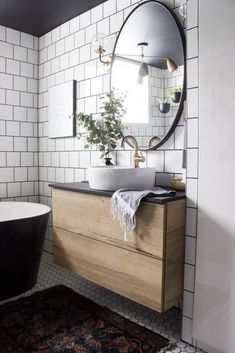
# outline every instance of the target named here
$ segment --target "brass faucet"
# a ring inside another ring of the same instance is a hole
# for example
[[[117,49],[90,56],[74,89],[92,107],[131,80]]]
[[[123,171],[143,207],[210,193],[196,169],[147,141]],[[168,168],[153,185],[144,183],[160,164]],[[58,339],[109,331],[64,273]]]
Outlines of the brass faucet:
[[[145,157],[143,156],[142,152],[138,152],[138,144],[136,139],[131,135],[127,135],[125,136],[124,136],[121,143],[121,147],[125,148],[124,147],[125,142],[127,142],[127,140],[131,140],[133,144],[134,149],[133,164],[134,168],[139,168],[139,163],[145,161]]]

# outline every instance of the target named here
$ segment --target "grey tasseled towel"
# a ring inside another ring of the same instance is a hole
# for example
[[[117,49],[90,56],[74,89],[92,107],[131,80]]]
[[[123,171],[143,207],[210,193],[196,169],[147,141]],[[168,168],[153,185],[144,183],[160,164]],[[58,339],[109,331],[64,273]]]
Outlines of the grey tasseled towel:
[[[121,226],[124,231],[124,240],[127,241],[127,232],[131,232],[136,226],[136,221],[135,214],[139,206],[142,199],[148,195],[152,197],[157,196],[169,195],[176,192],[173,190],[166,190],[160,187],[154,187],[154,188],[142,190],[138,189],[120,189],[114,193],[111,199],[111,208],[113,216],[117,218]]]

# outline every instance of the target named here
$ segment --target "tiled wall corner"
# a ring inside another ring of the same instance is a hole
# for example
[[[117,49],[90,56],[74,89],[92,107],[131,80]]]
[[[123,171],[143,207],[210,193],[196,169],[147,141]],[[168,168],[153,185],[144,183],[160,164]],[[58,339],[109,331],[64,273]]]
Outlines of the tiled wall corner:
[[[187,198],[186,221],[186,235],[185,258],[184,296],[183,305],[183,314],[182,339],[191,344],[193,343],[192,331],[194,298],[195,275],[196,259],[197,216],[198,188],[198,156],[199,142],[198,131],[199,119],[198,108],[199,104],[198,100],[199,94],[198,67],[198,60],[199,56],[198,45],[199,38],[198,37],[199,28],[198,15],[198,0],[188,0],[187,3],[187,103],[188,107],[187,132],[187,187],[186,192]]]
[[[38,201],[38,130],[37,111],[38,77],[38,38],[12,29],[1,26],[0,47],[0,160],[0,200],[13,200]]]

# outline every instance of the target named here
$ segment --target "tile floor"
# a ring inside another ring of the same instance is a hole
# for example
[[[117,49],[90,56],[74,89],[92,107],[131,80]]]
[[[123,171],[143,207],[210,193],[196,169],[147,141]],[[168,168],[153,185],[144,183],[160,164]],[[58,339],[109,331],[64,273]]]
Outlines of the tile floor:
[[[181,333],[181,313],[179,309],[174,308],[162,314],[159,314],[145,307],[120,296],[79,277],[66,270],[53,264],[52,257],[49,253],[43,253],[37,285],[32,290],[25,293],[24,296],[31,294],[33,292],[59,284],[63,284],[69,287],[86,297],[96,302],[101,305],[105,306],[123,316],[168,338],[174,343],[172,350],[165,352],[168,353],[203,353],[202,351],[191,346],[180,340]]]

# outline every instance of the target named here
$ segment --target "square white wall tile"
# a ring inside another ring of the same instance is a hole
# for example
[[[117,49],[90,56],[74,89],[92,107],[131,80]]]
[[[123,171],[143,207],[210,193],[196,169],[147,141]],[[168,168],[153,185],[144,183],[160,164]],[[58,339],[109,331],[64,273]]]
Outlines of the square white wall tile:
[[[34,37],[32,35],[25,33],[21,32],[21,46],[26,47],[32,49],[34,49]]]
[[[64,54],[65,50],[65,43],[64,39],[59,40],[61,41],[56,42],[56,56],[60,56],[60,55]]]
[[[91,164],[91,160],[90,151],[80,151],[80,156],[79,167],[82,168],[88,168],[90,165]]]
[[[184,269],[184,289],[191,292],[194,292],[195,276],[195,266],[189,265],[190,264],[185,264]]]
[[[0,58],[0,72],[4,72],[5,74],[6,68],[6,59],[1,57]]]
[[[69,21],[70,29],[70,34],[75,32],[79,30],[79,16],[78,16],[74,18]]]
[[[15,60],[9,59],[7,59],[6,62],[6,72],[10,74],[19,75],[20,71],[20,62]]]
[[[5,183],[0,183],[0,198],[5,198],[7,195],[7,184]]]
[[[32,78],[34,78],[34,69],[33,64],[32,64],[21,62],[21,76]]]
[[[34,195],[34,183],[32,182],[25,182],[23,183],[22,184],[22,196],[25,196]]]
[[[6,27],[2,26],[0,26],[0,39],[1,41],[5,41],[6,39]]]
[[[197,207],[197,203],[198,195],[197,197],[198,191],[198,181],[197,179],[187,178],[186,192],[187,198],[187,206],[190,207]]]
[[[65,181],[65,175],[64,168],[56,168],[56,182],[60,183],[64,183]]]
[[[6,167],[6,152],[0,152],[0,167]]]
[[[27,149],[27,139],[23,137],[14,137],[14,151],[26,151]]]
[[[65,173],[64,178],[65,176],[65,182],[74,182],[74,169],[70,168],[66,168],[68,169],[65,169]]]
[[[14,106],[14,105],[18,106],[20,102],[20,96],[19,92],[10,90],[7,90],[6,95],[6,103],[9,105]]]
[[[1,168],[0,179],[0,183],[5,182],[13,182],[14,180],[14,176],[13,172],[14,172],[13,168]]]
[[[91,12],[90,10],[80,15],[80,29],[84,28],[89,26],[91,22]]]
[[[26,91],[27,89],[27,79],[23,77],[15,76],[14,79],[14,89],[18,91]]]
[[[148,167],[152,167],[156,168],[156,172],[163,172],[164,170],[164,151],[151,151],[147,152],[147,165]]]
[[[188,134],[187,139],[187,147],[190,148],[198,148],[198,142],[199,144],[198,137],[198,123],[199,123],[198,119],[188,119],[187,124],[187,130]]]
[[[193,320],[186,317],[183,317],[182,326],[182,339],[187,342],[191,344],[192,344],[192,338],[193,324]]]
[[[116,0],[108,0],[110,1],[106,1],[103,5],[104,17],[107,17],[115,13],[116,11]]]
[[[97,25],[97,31],[98,33],[102,33],[106,35],[107,37],[110,32],[110,23],[109,18],[107,18],[103,19],[104,20],[98,22]],[[106,50],[108,50],[108,45],[109,43],[107,42]],[[107,40],[108,42],[108,39]]]
[[[21,187],[20,183],[8,183],[7,186],[7,196],[10,197],[14,197],[21,196]]]
[[[23,47],[14,45],[14,59],[16,60],[23,61],[27,61],[27,49]]]
[[[184,135],[185,131],[184,126],[179,126],[177,127],[176,127],[174,135],[175,137],[175,149],[181,149],[181,151],[184,147]]]
[[[198,0],[188,0],[187,3],[187,28],[189,29],[198,26]]]
[[[193,265],[195,265],[196,261],[196,239],[193,237],[186,236],[185,241],[185,263]]]
[[[197,178],[198,174],[198,149],[188,149],[187,152],[187,177],[192,178]]]
[[[101,20],[103,16],[103,6],[102,4],[97,6],[92,9],[91,10],[91,23],[95,23]]]
[[[27,181],[27,168],[25,167],[19,167],[15,168],[15,181]]]
[[[74,168],[78,168],[79,166],[79,153],[77,152],[70,152],[69,157],[69,166]]]
[[[130,6],[131,2],[130,0],[118,0],[117,3],[117,11],[119,11],[129,6]]]
[[[191,29],[187,31],[187,58],[193,58],[198,56],[198,27]]]
[[[187,87],[189,88],[193,88],[198,87],[199,72],[198,71],[198,58],[192,58],[194,59],[189,59],[187,62]]]
[[[111,34],[119,31],[123,23],[123,18],[124,20],[123,13],[121,10],[120,12],[119,12],[115,14],[110,17],[110,32]]]
[[[1,136],[0,141],[0,151],[13,151],[13,137],[3,136]]]
[[[16,30],[8,28],[6,28],[6,41],[10,43],[19,45],[20,43],[20,32]]]
[[[20,166],[20,153],[18,152],[7,152],[7,166],[9,167],[13,167]]]
[[[0,107],[0,119],[7,120],[12,120],[13,118],[13,107],[11,106],[1,104]]]
[[[58,28],[53,29],[51,33],[51,37],[52,43],[53,43],[59,40],[60,38],[60,27],[56,27]],[[39,48],[42,49],[42,48],[43,47]],[[40,45],[40,42],[39,43]]]
[[[165,151],[165,172],[172,173],[182,173],[182,151]]]
[[[2,73],[0,73],[0,77],[1,87],[2,88],[12,89],[13,87],[13,76],[8,74]]]
[[[184,291],[183,298],[183,315],[187,317],[192,319],[193,317],[193,312],[194,298],[193,293],[186,291]]]
[[[12,136],[16,136],[20,135],[20,126],[19,122],[12,121],[8,121],[6,124],[6,127],[7,135]]]
[[[13,58],[13,45],[5,42],[0,42],[0,48],[1,56],[7,58]]]
[[[69,26],[69,21],[66,22],[60,26],[60,38],[63,38],[68,36],[69,35],[70,25]],[[45,45],[45,40],[44,43]]]
[[[196,237],[197,231],[197,210],[193,208],[187,208],[186,211],[186,235],[194,237]]]
[[[198,113],[199,101],[198,102],[199,95],[198,88],[194,88],[192,89],[188,89],[187,93],[187,97],[188,113],[188,118],[193,118],[198,117]]]

